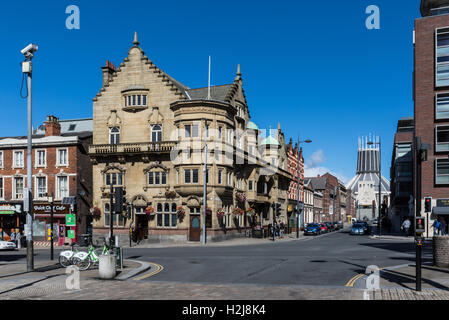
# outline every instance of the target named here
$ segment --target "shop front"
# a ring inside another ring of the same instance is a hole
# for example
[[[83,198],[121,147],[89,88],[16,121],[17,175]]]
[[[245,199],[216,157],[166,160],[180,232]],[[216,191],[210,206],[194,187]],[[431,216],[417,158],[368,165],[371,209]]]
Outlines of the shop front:
[[[36,241],[50,241],[49,235],[51,228],[51,217],[53,214],[53,241],[57,243],[60,247],[66,243],[72,243],[76,242],[77,234],[77,223],[76,214],[71,212],[70,205],[66,204],[35,203],[33,206],[34,219],[33,226],[33,236]]]
[[[3,232],[3,236],[7,239],[11,235],[12,231],[17,231],[16,229],[23,234],[24,226],[26,222],[26,216],[23,211],[23,202],[18,202],[16,203],[0,203],[0,227]]]

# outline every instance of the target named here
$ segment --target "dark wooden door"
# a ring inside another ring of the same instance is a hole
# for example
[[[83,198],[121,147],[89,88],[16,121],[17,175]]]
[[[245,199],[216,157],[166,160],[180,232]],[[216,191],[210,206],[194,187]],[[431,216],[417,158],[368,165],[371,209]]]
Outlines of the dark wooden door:
[[[200,241],[201,231],[200,215],[197,216],[190,216],[190,222],[189,237],[189,241]]]

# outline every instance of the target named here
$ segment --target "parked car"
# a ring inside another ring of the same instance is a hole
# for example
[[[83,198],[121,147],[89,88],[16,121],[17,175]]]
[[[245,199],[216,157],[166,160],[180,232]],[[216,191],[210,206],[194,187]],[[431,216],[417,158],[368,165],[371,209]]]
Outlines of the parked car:
[[[15,250],[16,248],[16,247],[15,243],[8,241],[0,241],[0,250]]]
[[[352,225],[350,233],[352,235],[364,235],[368,233],[368,230],[364,224],[360,223],[356,223]]]
[[[304,235],[320,235],[321,233],[321,228],[320,224],[314,223],[308,223],[304,231]]]
[[[336,225],[337,226],[337,230],[343,229],[344,226],[343,221],[338,221]]]
[[[327,222],[323,223],[325,224],[329,232],[334,231],[334,226],[332,222]]]
[[[321,228],[321,232],[323,233],[327,233],[328,231],[328,229],[326,225],[322,223],[320,224]]]

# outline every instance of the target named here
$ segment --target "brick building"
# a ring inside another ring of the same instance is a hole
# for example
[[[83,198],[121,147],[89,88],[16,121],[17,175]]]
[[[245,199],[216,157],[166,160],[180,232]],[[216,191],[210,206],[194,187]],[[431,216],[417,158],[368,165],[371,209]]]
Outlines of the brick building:
[[[449,107],[449,1],[439,0],[421,0],[421,11],[422,17],[415,20],[414,39],[414,116],[415,124],[414,139],[420,138],[422,143],[431,145],[427,155],[427,161],[422,162],[422,170],[421,175],[422,185],[418,195],[415,187],[415,205],[421,207],[421,212],[424,216],[424,197],[432,197],[433,214],[427,217],[427,225],[432,224],[433,220],[439,216],[445,219],[449,214]],[[416,156],[414,161],[416,169]],[[415,178],[417,173],[415,168]]]
[[[341,182],[334,176],[329,173],[327,173],[321,176],[319,175],[316,177],[306,177],[305,180],[309,180],[310,178],[314,190],[322,195],[322,213],[320,217],[316,217],[316,222],[339,221],[345,219],[341,215],[342,212],[345,211],[346,199],[346,190]],[[344,199],[345,206],[341,206],[341,199]]]
[[[287,171],[291,174],[292,178],[289,185],[288,192],[288,219],[293,221],[291,223],[296,225],[296,221],[294,213],[296,212],[298,199],[298,156],[299,158],[299,202],[304,204],[304,159],[302,149],[301,147],[298,151],[298,146],[296,143],[293,148],[292,138],[290,141],[285,147],[287,151]]]
[[[92,192],[92,167],[87,153],[89,145],[92,141],[92,119],[65,120],[60,122],[55,116],[49,116],[46,122],[35,131],[32,137],[32,144],[33,212],[35,218],[33,228],[33,239],[37,241],[46,241],[50,222],[50,204],[47,198],[54,193],[54,227],[56,238],[61,245],[68,240],[68,230],[73,229],[76,235],[88,232]],[[24,192],[27,185],[27,137],[8,137],[0,139],[0,220],[1,228],[9,234],[11,230],[17,228],[23,231],[26,218],[23,209]],[[77,228],[66,228],[66,217],[67,213],[76,213]],[[76,205],[72,207],[61,204],[63,199],[75,201]]]

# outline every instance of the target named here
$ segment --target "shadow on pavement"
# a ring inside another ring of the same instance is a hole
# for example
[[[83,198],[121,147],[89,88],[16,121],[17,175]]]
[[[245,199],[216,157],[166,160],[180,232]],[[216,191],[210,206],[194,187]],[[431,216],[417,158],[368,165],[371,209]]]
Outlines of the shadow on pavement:
[[[416,283],[414,274],[412,275],[397,271],[393,270],[383,270],[380,276],[384,279],[397,284],[401,286],[409,289],[414,288]],[[429,279],[422,277],[422,282],[428,284],[428,285],[438,289],[449,291],[449,287],[443,285],[439,283]],[[411,284],[411,286],[407,286],[407,284]]]
[[[2,278],[14,277],[15,276],[22,275],[30,273],[36,273],[36,272],[40,273],[58,269],[62,268],[63,267],[58,264],[54,264],[54,265],[47,266],[35,268],[34,271],[30,272],[26,271],[13,274],[4,275],[0,276],[0,280]]]
[[[11,292],[16,290],[23,289],[24,289],[33,285],[40,282],[56,277],[60,276],[58,275],[51,275],[44,278],[37,280],[33,282],[22,285],[19,286],[11,289],[0,292],[0,295]]]
[[[19,260],[27,258],[26,257],[26,255],[20,254],[9,254],[3,255],[4,254],[0,255],[0,263],[3,262],[10,262]]]

